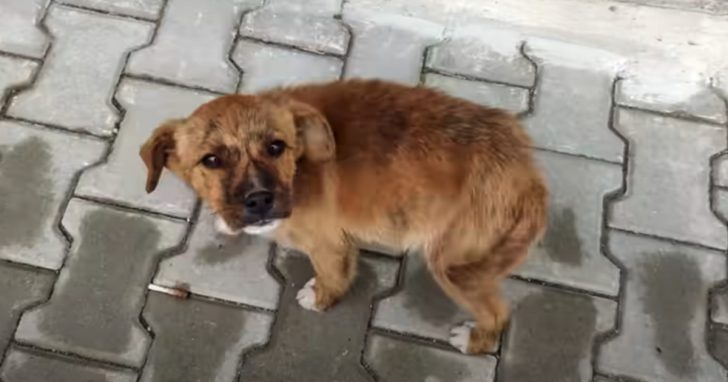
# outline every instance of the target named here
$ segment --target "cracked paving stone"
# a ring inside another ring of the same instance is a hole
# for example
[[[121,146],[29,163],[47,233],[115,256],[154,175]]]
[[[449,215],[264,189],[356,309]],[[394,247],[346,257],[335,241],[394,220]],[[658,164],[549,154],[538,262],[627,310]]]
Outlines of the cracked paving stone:
[[[130,370],[114,369],[109,369],[88,365],[75,360],[62,358],[52,355],[46,356],[18,349],[13,349],[8,353],[5,361],[0,371],[0,378],[6,382],[45,382],[49,381],[56,382],[132,382],[136,381],[136,374]]]
[[[244,92],[254,92],[280,86],[298,85],[311,82],[326,82],[336,80],[340,78],[343,62],[339,59],[334,57],[318,55],[251,41],[241,40],[237,45],[233,54],[233,60],[244,71],[239,91]]]
[[[524,119],[524,125],[538,147],[612,161],[622,161],[624,144],[609,128],[612,100],[612,86],[621,58],[605,51],[555,41],[540,39],[530,39],[527,43],[526,53],[536,61],[540,71],[534,103],[534,113]]]
[[[8,114],[17,117],[101,135],[111,135],[120,115],[111,102],[115,85],[121,70],[126,52],[145,43],[151,35],[153,24],[54,5],[50,8],[46,23],[54,38],[53,44],[33,87],[18,94],[10,103]]]
[[[708,189],[711,175],[710,164],[711,156],[726,148],[726,128],[665,117],[639,111],[620,109],[616,117],[615,126],[630,142],[630,146],[626,197],[611,206],[610,226],[618,228],[697,243],[718,248],[726,248],[728,241],[725,228],[711,211]]]
[[[410,342],[391,338],[375,334],[370,336],[365,354],[365,361],[379,378],[380,382],[402,382],[406,381],[419,382],[490,382],[494,380],[495,369],[497,361],[493,356],[474,357]]]
[[[564,382],[591,381],[593,373],[592,362],[592,349],[597,336],[613,328],[616,320],[617,303],[611,300],[579,294],[558,291],[554,289],[517,281],[509,281],[505,288],[506,294],[514,307],[508,331],[504,337],[498,378],[498,382],[532,382],[555,381]]]
[[[528,89],[488,83],[472,81],[431,73],[425,75],[425,85],[436,88],[452,95],[458,97],[477,103],[491,107],[505,109],[516,114],[528,111],[529,95]]]
[[[0,312],[4,312],[0,317],[0,355],[4,352],[11,338],[20,315],[23,311],[31,306],[44,300],[50,292],[55,276],[48,272],[41,272],[18,266],[4,263],[0,263],[0,305]]]
[[[58,213],[70,190],[74,175],[82,169],[101,159],[106,149],[106,144],[99,140],[82,138],[74,135],[48,130],[21,123],[2,121],[0,125],[0,196],[0,217],[0,258],[49,269],[58,269],[62,264],[67,243],[57,228]],[[74,155],[68,155],[68,147],[74,147]]]
[[[2,27],[2,33],[0,36],[0,51],[8,52],[36,58],[41,58],[44,54],[49,43],[49,39],[38,26],[44,10],[49,2],[49,0],[4,0],[0,2],[0,24]]]
[[[264,348],[246,355],[239,381],[282,381],[299,380],[301,375],[312,381],[372,381],[371,377],[360,362],[368,325],[372,301],[378,295],[392,288],[396,282],[398,263],[390,259],[366,258],[361,260],[357,279],[348,294],[336,305],[326,312],[317,312],[306,310],[297,304],[295,297],[299,289],[314,275],[308,259],[301,255],[289,252],[280,252],[275,261],[276,267],[285,279],[284,289],[277,317],[272,330],[271,340]]]
[[[450,336],[449,332],[452,327],[470,319],[470,315],[458,307],[441,289],[429,272],[422,255],[418,253],[411,253],[405,260],[405,274],[400,291],[378,302],[372,322],[373,326],[389,330],[447,342]]]
[[[661,70],[659,76],[641,73],[630,76],[618,82],[616,88],[615,101],[620,105],[644,109],[664,113],[701,118],[718,123],[726,123],[726,107],[724,101],[707,86],[698,81],[690,82],[684,78],[687,74],[680,72],[668,74]],[[668,89],[665,85],[665,78],[671,78]]]
[[[536,69],[532,63],[520,53],[520,48],[524,39],[516,33],[501,29],[469,26],[457,29],[447,41],[430,49],[426,62],[426,67],[447,73],[464,75],[497,82],[529,87],[534,84],[536,76]]]
[[[193,299],[180,299],[159,293],[151,292],[144,310],[144,316],[155,335],[140,382],[182,381],[233,381],[243,353],[252,346],[260,345],[267,340],[272,317],[267,314],[243,310],[239,308],[224,304]]]
[[[164,0],[60,0],[57,2],[64,4],[68,4],[91,8],[106,12],[116,13],[136,17],[148,19],[157,19],[159,16],[164,4]]]
[[[269,0],[263,8],[251,12],[244,17],[240,30],[240,35],[266,41],[295,46],[305,50],[317,52],[334,54],[343,56],[347,51],[349,40],[349,34],[346,28],[339,20],[335,20],[334,16],[340,13],[342,0],[319,0],[303,2],[296,0]]]
[[[113,200],[118,203],[129,205],[181,217],[189,217],[196,201],[196,196],[182,181],[168,171],[163,171],[157,189],[148,195],[145,190],[145,185],[147,169],[139,156],[139,149],[157,127],[168,119],[185,117],[201,104],[212,99],[213,94],[135,80],[124,79],[120,85],[117,94],[118,101],[126,111],[125,116],[111,152],[105,164],[86,170],[81,177],[76,191],[77,195]]]
[[[0,108],[3,106],[7,93],[11,88],[22,85],[28,84],[32,77],[38,67],[38,63],[28,60],[4,56],[0,56]]]
[[[197,0],[169,0],[153,43],[149,46],[131,55],[127,68],[127,72],[134,75],[149,76],[166,80],[185,85],[201,87],[221,92],[234,92],[241,74],[229,60],[228,55],[235,37],[237,25],[243,13],[259,5],[260,0],[215,0],[202,2]]]
[[[686,381],[717,381],[726,379],[726,372],[708,353],[705,334],[708,290],[717,282],[726,278],[726,260],[722,253],[619,232],[610,232],[609,251],[627,268],[622,305],[623,316],[619,335],[603,344],[599,352],[598,368],[610,375],[623,376],[649,381],[671,382]]]
[[[154,280],[155,284],[171,287],[183,286],[191,292],[197,294],[268,309],[276,309],[278,300],[280,287],[278,283],[268,272],[266,268],[272,247],[268,241],[254,236],[242,235],[233,237],[219,234],[214,228],[214,215],[209,209],[202,209],[200,218],[191,235],[186,251],[182,254],[162,260]]]
[[[45,348],[69,352],[91,358],[134,367],[141,366],[151,339],[139,322],[139,314],[142,309],[147,285],[161,256],[181,243],[186,228],[185,224],[164,219],[153,218],[125,212],[74,199],[69,205],[63,219],[63,225],[74,240],[65,265],[60,271],[56,285],[48,302],[24,313],[20,321],[16,334],[16,340]]]
[[[516,272],[524,277],[537,279],[609,295],[616,296],[619,290],[620,271],[602,252],[601,248],[603,203],[603,198],[609,193],[619,189],[622,184],[622,169],[620,165],[549,152],[536,152],[536,156],[547,180],[550,189],[549,222],[546,234],[540,243],[532,251],[527,261]]]
[[[383,15],[362,11],[344,12],[344,19],[351,27],[353,31],[353,43],[348,56],[345,73],[345,78],[374,78],[393,81],[411,85],[419,84],[423,63],[423,58],[426,48],[435,44],[441,40],[444,28],[439,25],[422,20],[408,18],[403,16]]]

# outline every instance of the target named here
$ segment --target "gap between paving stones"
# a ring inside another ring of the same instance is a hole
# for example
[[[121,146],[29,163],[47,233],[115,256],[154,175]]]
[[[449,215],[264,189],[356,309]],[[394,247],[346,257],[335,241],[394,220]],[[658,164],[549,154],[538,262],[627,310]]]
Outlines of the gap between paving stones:
[[[61,0],[57,0],[55,3],[62,6],[75,9],[93,13],[107,16],[111,16],[149,23],[157,23],[158,21],[157,19],[127,14],[122,12],[106,10],[91,7],[68,2]],[[165,0],[165,4],[161,5],[163,10],[166,5],[166,0]]]
[[[234,25],[233,36],[225,58],[228,62],[238,73],[237,80],[233,88],[236,90],[240,89],[245,71],[237,64],[233,58],[234,51],[240,37],[240,28],[246,16],[267,6],[268,0],[262,0],[260,5],[249,10],[241,12],[240,18],[238,20]]]

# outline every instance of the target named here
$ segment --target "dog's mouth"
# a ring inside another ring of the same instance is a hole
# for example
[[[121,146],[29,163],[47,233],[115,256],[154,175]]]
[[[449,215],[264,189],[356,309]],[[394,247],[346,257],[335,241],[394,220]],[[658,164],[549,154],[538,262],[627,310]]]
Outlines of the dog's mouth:
[[[267,234],[275,230],[279,226],[282,221],[290,216],[290,212],[284,213],[275,213],[258,219],[240,222],[233,220],[233,224],[229,224],[227,219],[220,215],[217,216],[215,223],[216,230],[221,233],[229,235],[237,235],[243,232],[248,234],[261,235]]]

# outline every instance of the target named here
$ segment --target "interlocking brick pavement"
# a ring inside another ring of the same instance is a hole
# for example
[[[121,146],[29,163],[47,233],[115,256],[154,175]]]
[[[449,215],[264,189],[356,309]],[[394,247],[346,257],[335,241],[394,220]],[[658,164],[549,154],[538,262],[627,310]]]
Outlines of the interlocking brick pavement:
[[[676,67],[669,70],[630,70],[635,51],[650,49],[637,40],[627,47],[566,38],[546,28],[520,29],[492,19],[453,16],[450,12],[465,2],[390,1],[390,7],[376,8],[377,0],[134,0],[0,0],[0,382],[316,381],[469,382],[611,382],[726,381],[728,361],[728,285],[725,254],[728,243],[728,67],[699,79]],[[304,255],[285,251],[260,238],[219,236],[213,229],[213,215],[178,179],[165,172],[155,194],[144,193],[145,169],[138,157],[139,145],[166,119],[183,117],[201,103],[226,92],[251,92],[276,86],[356,77],[374,77],[433,87],[474,102],[507,109],[519,115],[533,137],[536,157],[551,188],[550,227],[528,261],[503,286],[514,313],[496,349],[482,356],[464,356],[448,344],[449,329],[469,318],[437,286],[417,252],[402,257],[371,244],[361,260],[360,273],[349,296],[326,314],[301,309],[295,295],[313,273]],[[668,0],[604,1],[616,18],[627,3],[650,4],[639,12],[668,12],[678,20],[682,12],[704,12],[713,25],[728,25],[719,15],[727,9],[720,1]]]

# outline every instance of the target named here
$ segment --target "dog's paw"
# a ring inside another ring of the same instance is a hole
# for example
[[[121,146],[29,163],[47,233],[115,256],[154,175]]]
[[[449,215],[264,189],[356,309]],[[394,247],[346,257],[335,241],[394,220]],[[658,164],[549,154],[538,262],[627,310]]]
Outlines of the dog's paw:
[[[321,311],[316,304],[316,293],[314,287],[316,280],[315,278],[311,278],[298,292],[296,298],[300,306],[308,310],[317,311]]]
[[[225,222],[223,218],[219,216],[215,216],[214,225],[215,231],[221,234],[232,236],[238,235],[238,234],[242,232],[241,230],[235,231],[237,230],[234,230]]]
[[[451,329],[450,334],[449,343],[454,347],[460,351],[465,354],[469,354],[469,347],[472,329],[475,327],[475,323],[471,321],[468,321],[459,326],[457,326]]]

